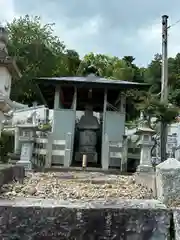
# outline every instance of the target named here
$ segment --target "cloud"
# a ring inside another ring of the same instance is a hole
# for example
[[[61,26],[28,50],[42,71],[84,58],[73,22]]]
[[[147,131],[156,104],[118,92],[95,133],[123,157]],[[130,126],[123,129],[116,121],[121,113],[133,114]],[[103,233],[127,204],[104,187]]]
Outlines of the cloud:
[[[18,15],[16,11],[15,12],[14,1],[12,0],[0,0],[1,12],[0,16],[0,20],[1,24],[3,24],[8,21],[13,21],[11,20],[15,17],[18,17]]]
[[[141,52],[146,51],[146,55],[148,52],[151,56],[154,53],[161,53],[162,51],[162,26],[160,21],[159,24],[157,20],[153,22],[148,26],[144,28],[140,28],[137,32],[137,36],[136,37],[139,42],[141,42]],[[178,23],[174,25],[173,23],[176,23],[171,20],[169,23],[168,36],[168,56],[170,57],[174,57],[179,51],[180,53],[180,26]]]
[[[65,0],[37,0],[39,1],[31,0],[5,0],[7,1],[0,0],[4,5],[3,18],[10,19],[14,16],[29,14],[32,15],[37,15],[42,17],[43,22],[56,22],[55,32],[65,43],[70,48],[76,49],[80,54],[82,56],[87,53],[93,51],[93,52],[119,56],[132,55],[136,58],[136,63],[139,65],[147,65],[152,59],[154,54],[161,52],[161,15],[166,14],[170,15],[170,20],[173,22],[180,18],[178,11],[180,7],[180,3],[178,0],[174,0],[173,3],[169,1],[159,0],[143,1],[145,0],[128,0],[124,1],[114,0],[109,1],[105,0]],[[179,41],[180,39],[180,24],[178,24],[170,29],[169,30],[169,55],[174,56],[180,49]]]

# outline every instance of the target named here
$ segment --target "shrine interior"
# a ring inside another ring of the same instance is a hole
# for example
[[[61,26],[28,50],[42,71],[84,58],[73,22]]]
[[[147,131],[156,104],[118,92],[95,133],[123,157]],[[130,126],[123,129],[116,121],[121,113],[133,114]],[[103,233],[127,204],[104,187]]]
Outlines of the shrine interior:
[[[74,136],[73,152],[72,163],[73,166],[80,166],[82,163],[82,155],[86,153],[87,155],[88,166],[93,167],[101,167],[102,136],[104,103],[105,88],[89,88],[85,86],[80,87],[76,88],[68,85],[65,86],[61,85],[59,93],[59,109],[73,109],[74,107],[73,103],[76,90],[76,106],[74,110],[76,111],[76,118]],[[54,105],[55,85],[46,83],[48,84],[43,84],[43,88],[41,88],[42,95],[45,102],[49,109],[54,109]],[[118,106],[120,105],[120,101],[117,101],[119,94],[119,89],[109,89],[107,95],[107,102],[106,111],[118,111]]]

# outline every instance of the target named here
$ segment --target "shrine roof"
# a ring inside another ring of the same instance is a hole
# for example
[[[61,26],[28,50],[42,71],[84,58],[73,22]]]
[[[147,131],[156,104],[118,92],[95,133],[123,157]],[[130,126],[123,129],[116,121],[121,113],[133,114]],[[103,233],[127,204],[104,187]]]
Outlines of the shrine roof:
[[[34,81],[39,84],[41,85],[48,84],[59,85],[57,84],[67,85],[71,85],[83,87],[87,86],[88,87],[107,88],[124,88],[128,89],[135,88],[146,88],[150,85],[143,83],[133,82],[129,81],[117,80],[109,79],[98,77],[94,75],[89,75],[86,77],[45,77],[35,78]]]

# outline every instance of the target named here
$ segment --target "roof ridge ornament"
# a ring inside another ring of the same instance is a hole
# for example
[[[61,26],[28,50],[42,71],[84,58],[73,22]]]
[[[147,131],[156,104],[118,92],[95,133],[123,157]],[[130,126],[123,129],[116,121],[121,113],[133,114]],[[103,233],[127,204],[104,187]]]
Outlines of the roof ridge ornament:
[[[88,76],[94,76],[99,77],[100,76],[99,71],[99,70],[95,65],[91,64],[92,65],[88,65],[88,66],[84,68],[83,75]]]

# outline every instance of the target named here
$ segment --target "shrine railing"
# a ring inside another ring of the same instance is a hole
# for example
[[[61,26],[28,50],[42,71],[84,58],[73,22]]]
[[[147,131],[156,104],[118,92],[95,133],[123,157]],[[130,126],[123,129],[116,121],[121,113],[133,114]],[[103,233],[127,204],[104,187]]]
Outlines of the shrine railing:
[[[47,138],[43,137],[42,139],[41,137],[35,139],[34,150],[34,154],[33,163],[38,166],[48,168],[54,165],[55,166],[66,166],[70,162],[71,148],[71,135],[67,133],[67,136],[65,140],[53,140],[53,138],[52,133],[48,134]]]

